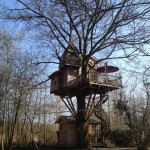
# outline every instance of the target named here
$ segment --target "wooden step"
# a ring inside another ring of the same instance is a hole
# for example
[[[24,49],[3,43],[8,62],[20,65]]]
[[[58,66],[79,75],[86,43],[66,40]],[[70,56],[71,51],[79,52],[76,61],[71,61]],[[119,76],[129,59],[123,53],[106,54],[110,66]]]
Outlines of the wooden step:
[[[103,147],[105,146],[101,143],[90,143],[90,147]]]

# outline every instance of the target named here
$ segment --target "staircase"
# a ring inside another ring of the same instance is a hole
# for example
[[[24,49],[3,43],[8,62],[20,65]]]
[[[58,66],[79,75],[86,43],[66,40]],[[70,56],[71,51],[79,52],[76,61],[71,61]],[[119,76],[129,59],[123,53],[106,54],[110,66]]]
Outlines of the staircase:
[[[97,140],[99,144],[100,142],[102,146],[103,143],[103,147],[111,148],[115,147],[115,144],[110,141],[108,137],[110,133],[109,118],[107,113],[102,109],[102,105],[108,100],[108,95],[106,94],[101,102],[98,106],[96,106],[94,113],[94,114],[101,122],[101,130],[100,132],[101,134],[98,140]]]

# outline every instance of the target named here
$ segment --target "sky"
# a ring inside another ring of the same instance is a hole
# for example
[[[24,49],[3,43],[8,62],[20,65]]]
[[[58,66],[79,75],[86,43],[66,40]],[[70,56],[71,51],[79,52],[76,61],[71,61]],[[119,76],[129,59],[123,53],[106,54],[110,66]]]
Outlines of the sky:
[[[121,59],[123,60],[118,59],[114,60],[108,60],[108,65],[111,65],[119,67],[120,71],[119,69],[118,75],[121,75],[123,80],[123,86],[127,93],[132,89],[135,83],[137,84],[137,91],[140,91],[142,87],[142,82],[143,66],[150,66],[150,58],[148,57],[137,57],[133,62],[133,59],[129,60]],[[17,44],[19,44],[19,48],[23,50],[24,51],[30,51],[33,55],[37,53],[37,47],[36,42],[34,39],[34,32],[30,31],[26,31],[23,24],[16,24],[5,21],[5,22],[2,23],[7,27],[9,33],[13,35],[14,33],[14,38],[16,35],[23,38],[19,38]],[[55,71],[58,70],[58,65],[54,64],[53,65],[49,65],[49,67],[45,73],[45,76],[43,80],[45,80],[51,74]],[[10,7],[16,5],[15,0],[2,0],[0,3],[4,3]],[[41,49],[40,52],[40,57],[49,57],[48,53],[49,51],[49,49]],[[147,49],[149,49],[148,46]],[[32,41],[30,40],[33,39]]]
[[[129,81],[137,80],[137,78],[141,81],[141,75],[143,72],[143,64],[146,68],[146,66],[150,66],[149,65],[150,58],[148,57],[137,57],[139,58],[135,58],[134,63],[133,60],[128,60],[128,61],[124,59],[125,60],[108,60],[108,65],[113,65],[119,67],[120,69],[119,73],[123,76],[123,80],[124,84],[128,82]],[[20,47],[25,51],[29,51],[29,48],[33,53],[37,50],[36,43],[34,46],[33,41],[31,42],[30,38],[32,37],[34,40],[34,34],[30,31],[26,32],[26,30],[24,28],[23,24],[16,25],[12,23],[6,21],[5,23],[4,21],[4,25],[7,26],[8,30],[10,31],[7,31],[14,34],[15,35],[19,35],[17,36],[22,37],[22,40],[18,41],[20,42]],[[8,6],[9,7],[16,6],[16,4],[15,0],[1,0],[0,4],[4,4]],[[52,65],[48,71],[47,76],[52,73],[58,69],[58,65]],[[41,55],[44,55],[44,53],[48,53],[49,50],[45,49],[41,50]],[[133,75],[134,77],[135,75],[138,77],[132,79]],[[146,48],[149,49],[149,47]]]

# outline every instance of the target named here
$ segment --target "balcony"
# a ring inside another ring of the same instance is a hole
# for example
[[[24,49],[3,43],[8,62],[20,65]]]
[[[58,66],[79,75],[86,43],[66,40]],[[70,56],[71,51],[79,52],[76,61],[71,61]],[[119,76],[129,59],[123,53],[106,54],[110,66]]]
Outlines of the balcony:
[[[117,76],[106,74],[100,74],[91,72],[91,74],[90,72],[88,77],[89,79],[90,84],[91,83],[102,84],[106,84],[107,85],[121,87],[122,85],[122,81],[121,76]]]
[[[68,57],[64,58],[64,59],[61,64],[61,68],[62,67],[66,65],[74,66],[79,67],[81,66],[81,59],[79,58],[71,57]]]

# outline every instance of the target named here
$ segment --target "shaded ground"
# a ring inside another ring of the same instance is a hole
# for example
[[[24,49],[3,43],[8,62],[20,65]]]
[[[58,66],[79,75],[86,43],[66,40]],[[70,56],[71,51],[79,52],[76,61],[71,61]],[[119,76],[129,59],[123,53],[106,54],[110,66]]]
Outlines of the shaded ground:
[[[61,148],[48,146],[41,146],[39,147],[38,148],[38,149],[36,147],[13,147],[12,150],[38,150],[39,149],[40,150],[67,150],[65,148]],[[5,150],[8,150],[8,148],[5,148]],[[1,150],[1,147],[0,149]]]
[[[44,146],[40,146],[42,147],[38,147],[40,148],[38,149],[35,147],[16,147],[12,148],[12,150],[78,150],[80,149],[70,148],[60,148],[56,147]],[[91,150],[138,150],[135,148],[91,148]],[[5,150],[9,150],[7,149],[5,148]],[[149,148],[148,150],[150,150]]]
[[[62,148],[55,146],[50,146],[40,145],[39,147],[38,145],[38,149],[36,146],[24,147],[13,147],[12,150],[80,150],[77,148]],[[97,148],[92,147],[91,150],[137,150],[137,148],[133,147],[120,148],[114,147],[116,148],[101,148],[95,147]],[[9,150],[9,149],[5,147],[5,150]],[[147,149],[150,150],[150,148]],[[0,149],[1,150],[1,146]]]
[[[73,148],[75,149],[71,148],[67,148],[69,149],[65,148],[61,148],[55,147],[56,148],[52,147],[54,148],[47,146],[48,147],[44,146],[43,147],[39,147],[39,149],[40,150],[79,150],[81,149],[77,149]],[[138,150],[135,148],[91,148],[91,150]],[[23,148],[14,148],[11,150],[38,150],[38,149],[37,149],[34,147],[27,147],[29,148],[25,147],[27,148],[23,147],[25,148],[21,147]]]

